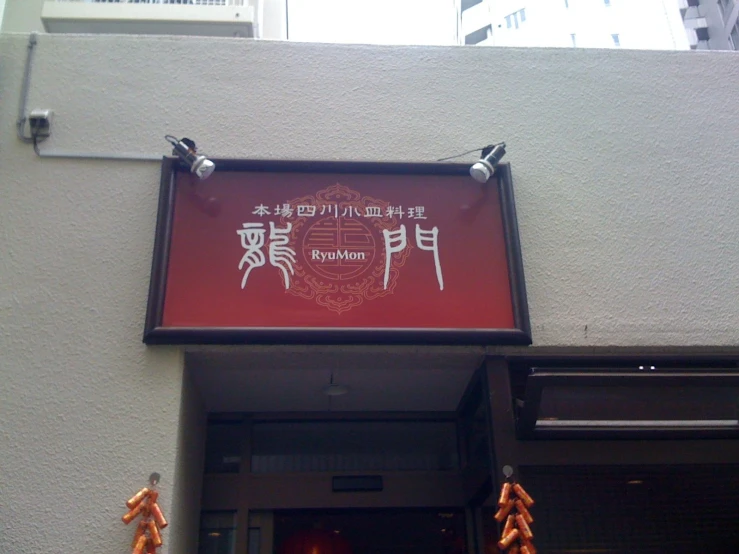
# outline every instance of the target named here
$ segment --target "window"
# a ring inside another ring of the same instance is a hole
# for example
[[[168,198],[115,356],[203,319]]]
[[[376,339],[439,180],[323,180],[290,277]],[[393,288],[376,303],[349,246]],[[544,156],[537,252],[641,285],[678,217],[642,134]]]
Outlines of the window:
[[[664,553],[710,552],[739,553],[739,505],[736,501],[736,493],[739,482],[736,465],[639,466],[532,466],[520,468],[520,479],[540,507],[535,516],[538,529],[547,530],[536,537],[536,546],[539,552]],[[544,506],[557,506],[548,510]]]
[[[492,25],[487,25],[487,26],[477,30],[465,36],[465,45],[472,45],[477,44],[483,41],[492,36]]]
[[[505,16],[506,26],[509,29],[513,27],[518,29],[520,24],[526,21],[526,17],[525,8],[522,9]]]
[[[518,433],[525,438],[571,438],[616,437],[641,438],[652,437],[731,438],[739,436],[739,373],[731,368],[658,368],[654,366],[639,366],[639,368],[532,368],[526,379],[523,401],[518,414]]]
[[[574,34],[570,34],[572,46],[575,47],[576,47],[576,35]]]
[[[203,512],[201,515],[199,548],[198,550],[199,554],[233,554],[235,548],[236,512]]]
[[[482,3],[482,0],[462,0],[461,5],[461,11],[465,11],[470,8],[478,4]]]
[[[612,34],[612,39],[615,47],[620,47],[620,39],[619,34]]]
[[[251,469],[255,473],[337,471],[444,471],[458,468],[456,425],[454,421],[300,421],[296,422],[269,422],[255,423],[253,427]]]
[[[242,430],[240,423],[228,422],[212,423],[208,424],[205,454],[205,473],[238,473],[240,469],[241,458]]]

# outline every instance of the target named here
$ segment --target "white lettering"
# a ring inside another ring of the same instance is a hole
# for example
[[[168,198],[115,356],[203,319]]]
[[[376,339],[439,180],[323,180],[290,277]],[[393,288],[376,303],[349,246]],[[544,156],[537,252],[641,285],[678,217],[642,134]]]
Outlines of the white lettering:
[[[311,251],[311,260],[319,260],[322,262],[340,260],[363,261],[367,260],[367,252],[358,252],[346,250],[322,251],[315,249]]]

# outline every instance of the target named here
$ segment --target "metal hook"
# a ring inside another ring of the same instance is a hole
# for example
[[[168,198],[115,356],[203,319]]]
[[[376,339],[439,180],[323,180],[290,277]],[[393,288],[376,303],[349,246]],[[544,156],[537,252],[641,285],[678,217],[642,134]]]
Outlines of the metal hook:
[[[507,480],[511,480],[514,473],[513,467],[509,465],[505,465],[504,467],[503,465],[502,471]]]

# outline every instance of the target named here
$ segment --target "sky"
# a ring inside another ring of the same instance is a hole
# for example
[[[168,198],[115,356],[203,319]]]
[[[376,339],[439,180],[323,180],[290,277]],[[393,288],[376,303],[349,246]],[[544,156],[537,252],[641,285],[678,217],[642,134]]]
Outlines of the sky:
[[[456,32],[457,18],[454,0],[288,0],[289,36],[290,41],[345,43],[436,45],[456,44]]]

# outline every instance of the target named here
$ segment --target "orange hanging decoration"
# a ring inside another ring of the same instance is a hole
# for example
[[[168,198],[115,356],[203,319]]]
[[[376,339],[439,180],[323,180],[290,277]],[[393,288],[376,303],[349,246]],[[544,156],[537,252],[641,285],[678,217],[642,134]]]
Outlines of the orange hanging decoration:
[[[521,485],[515,482],[505,482],[502,486],[498,503],[499,509],[493,517],[499,523],[505,522],[497,547],[502,551],[508,551],[508,554],[537,554],[532,542],[534,535],[530,526],[535,521],[529,510],[535,503],[534,499],[526,492]]]
[[[168,524],[157,502],[158,493],[155,489],[160,477],[156,472],[150,476],[150,485],[142,489],[126,502],[126,506],[130,511],[120,518],[128,526],[136,517],[141,516],[131,546],[133,554],[156,554],[157,550],[163,543],[161,536],[161,530]]]

